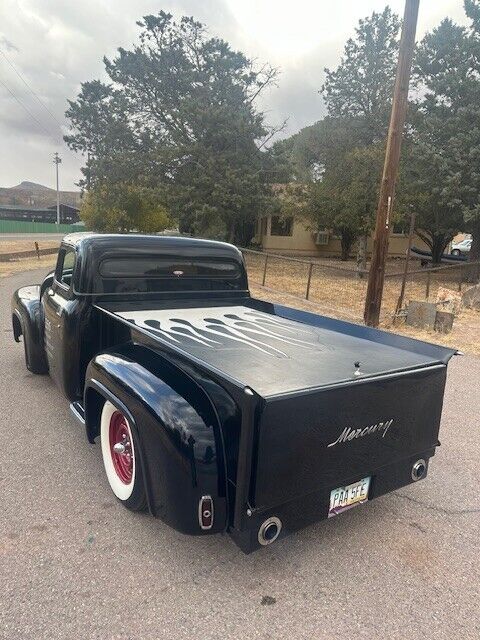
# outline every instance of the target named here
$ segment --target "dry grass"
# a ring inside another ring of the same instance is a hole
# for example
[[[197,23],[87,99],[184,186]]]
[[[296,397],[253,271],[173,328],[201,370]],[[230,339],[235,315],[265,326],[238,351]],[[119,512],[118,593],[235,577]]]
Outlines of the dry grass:
[[[15,273],[41,268],[48,269],[50,266],[53,270],[56,262],[56,254],[51,254],[53,255],[41,256],[40,259],[34,258],[29,258],[16,261],[4,262],[0,262],[0,279]]]
[[[314,260],[309,295],[309,300],[319,304],[328,312],[334,312],[362,322],[367,285],[367,278],[360,279],[353,271],[354,262],[344,263],[337,260]],[[305,298],[309,268],[308,264],[286,260],[269,256],[265,284],[272,289]],[[385,323],[394,313],[400,293],[401,277],[397,276],[385,279],[384,294],[382,308],[382,319]],[[435,300],[438,288],[443,287],[458,291],[459,283],[460,269],[454,268],[449,270],[431,274],[428,299]],[[426,272],[409,276],[405,292],[404,305],[410,300],[426,300],[428,274]],[[246,253],[245,255],[250,282],[262,285],[265,260],[264,255]],[[387,263],[387,274],[402,271],[404,261],[395,259]],[[413,261],[411,269],[416,271],[420,266]]]
[[[335,265],[334,269],[326,268],[325,264],[318,263],[313,270],[309,301],[301,298],[305,296],[308,265],[269,258],[266,287],[262,287],[264,257],[250,254],[246,258],[252,294],[256,297],[270,301],[350,321],[361,323],[366,289],[366,280],[360,280],[345,271],[342,265]],[[463,309],[455,319],[453,331],[447,335],[431,331],[426,331],[393,322],[392,317],[400,290],[400,278],[386,280],[381,328],[419,339],[456,348],[469,353],[480,355],[480,312]],[[30,258],[12,262],[0,262],[0,278],[16,273],[39,268],[46,269],[55,267],[56,255],[49,255],[39,258]],[[458,272],[454,269],[451,274],[439,273],[432,277],[430,287],[430,299],[435,299],[437,288],[442,285],[458,291]],[[426,275],[420,274],[407,283],[405,301],[412,299],[425,300]],[[58,245],[55,241],[42,243],[42,247]],[[5,243],[0,243],[0,252],[2,250]],[[17,250],[29,250],[24,247]]]
[[[12,240],[4,240],[0,241],[0,254],[5,253],[9,253],[27,251],[31,251],[35,250],[34,241],[32,240],[21,240],[16,239]],[[58,240],[43,240],[38,243],[40,249],[53,248],[59,247],[60,241]]]
[[[466,353],[480,355],[480,312],[467,309],[463,309],[454,321],[454,328],[450,334],[443,334],[433,331],[427,331],[412,327],[403,324],[397,325],[390,322],[381,325],[382,328],[414,338],[458,349]]]
[[[408,326],[403,323],[395,324],[390,320],[382,321],[380,328],[414,338],[458,349],[471,354],[480,355],[480,313],[472,310],[463,309],[459,316],[455,318],[454,327],[451,333],[447,335],[432,331],[427,331]],[[250,288],[254,297],[280,304],[353,322],[361,322],[347,310],[328,308],[321,304],[299,298],[291,294],[252,284]]]
[[[245,257],[253,295],[263,299],[359,323],[363,323],[363,314],[367,283],[366,279],[360,279],[351,271],[354,263],[346,264],[335,260],[327,261],[315,261],[311,280],[309,300],[305,300],[309,265],[269,256],[265,288],[261,284],[263,280],[265,256],[247,253]],[[402,322],[393,323],[393,316],[400,292],[401,284],[401,276],[386,278],[382,307],[381,328],[431,342],[457,348],[463,351],[480,355],[480,312],[463,309],[455,319],[453,331],[448,335],[417,329],[407,326]],[[405,292],[404,308],[410,300],[425,300],[428,287],[428,300],[435,301],[439,286],[458,291],[460,284],[463,290],[469,285],[460,282],[461,269],[455,268],[431,274],[429,285],[427,272],[409,276]],[[402,260],[391,260],[387,266],[387,274],[401,271],[404,264]],[[411,270],[417,270],[420,266],[413,263]]]
[[[4,262],[0,262],[0,279],[11,274],[38,268],[53,268],[56,262],[56,254],[50,254],[52,255],[42,256],[39,259],[35,257],[25,258],[19,260]],[[22,240],[14,239],[0,242],[0,254],[8,253],[12,253],[35,250],[34,240]],[[45,240],[38,243],[40,249],[55,248],[59,246],[60,240]]]

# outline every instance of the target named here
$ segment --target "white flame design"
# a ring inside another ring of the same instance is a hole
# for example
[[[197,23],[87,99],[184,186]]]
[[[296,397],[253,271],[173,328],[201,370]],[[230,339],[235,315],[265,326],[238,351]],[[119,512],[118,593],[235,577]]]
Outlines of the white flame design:
[[[116,312],[123,318],[179,345],[185,346],[192,343],[213,349],[244,345],[266,354],[282,358],[290,357],[281,349],[282,345],[293,345],[309,349],[324,350],[326,347],[318,342],[318,336],[314,329],[305,325],[240,306],[166,310],[128,311]],[[300,339],[298,336],[311,339]]]

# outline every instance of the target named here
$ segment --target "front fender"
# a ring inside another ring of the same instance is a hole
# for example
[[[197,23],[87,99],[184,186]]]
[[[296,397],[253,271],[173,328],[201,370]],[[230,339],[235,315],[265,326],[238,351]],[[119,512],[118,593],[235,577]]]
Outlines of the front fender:
[[[43,335],[43,321],[42,310],[40,300],[40,285],[32,285],[16,290],[12,297],[12,323],[15,342],[20,342],[20,335],[23,335],[25,348],[26,367],[35,374],[47,373],[48,367],[44,346]]]
[[[150,511],[169,525],[184,533],[193,534],[212,533],[225,530],[227,523],[227,502],[225,464],[221,432],[218,419],[213,405],[204,391],[193,379],[156,353],[144,347],[129,343],[109,352],[98,355],[90,362],[87,370],[84,400],[87,432],[90,442],[99,434],[99,419],[104,398],[120,404],[119,408],[126,407],[139,444]],[[202,531],[198,519],[199,499],[208,494],[214,499],[214,524],[209,531]]]

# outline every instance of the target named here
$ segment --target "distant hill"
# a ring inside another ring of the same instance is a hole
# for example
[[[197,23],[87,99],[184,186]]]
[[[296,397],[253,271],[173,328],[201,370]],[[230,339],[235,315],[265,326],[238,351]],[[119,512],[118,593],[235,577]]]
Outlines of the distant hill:
[[[29,181],[23,181],[19,184],[12,187],[0,187],[0,204],[5,205],[17,205],[47,207],[56,204],[56,191],[43,185]],[[60,191],[60,201],[65,204],[79,207],[81,200],[79,191]]]
[[[48,187],[34,182],[26,181],[22,181],[20,184],[10,188],[12,190],[32,191],[35,192],[47,192],[53,190]]]

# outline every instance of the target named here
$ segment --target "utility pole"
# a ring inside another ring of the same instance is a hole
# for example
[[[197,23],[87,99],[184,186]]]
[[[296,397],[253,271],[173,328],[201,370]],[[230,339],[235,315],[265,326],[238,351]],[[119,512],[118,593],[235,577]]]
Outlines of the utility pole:
[[[62,161],[57,152],[55,152],[53,161],[56,167],[56,208],[57,214],[56,223],[60,225],[60,205],[59,182],[59,173],[58,166]]]
[[[415,37],[419,5],[419,0],[406,0],[392,106],[382,178],[380,188],[373,248],[364,313],[364,320],[367,325],[375,327],[379,325],[380,310],[384,285],[385,265],[387,254],[390,229],[390,219],[394,198],[396,181],[400,156],[402,137],[408,103],[409,82],[415,41]]]

